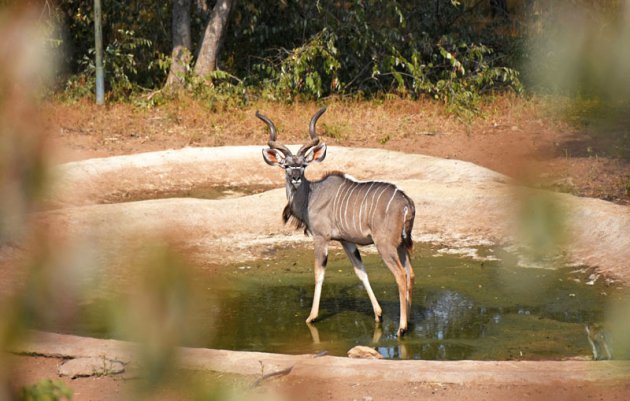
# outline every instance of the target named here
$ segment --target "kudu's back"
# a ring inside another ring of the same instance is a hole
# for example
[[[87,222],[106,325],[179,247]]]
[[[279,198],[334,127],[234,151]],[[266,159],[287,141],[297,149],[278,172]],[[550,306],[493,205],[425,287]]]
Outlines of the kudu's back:
[[[403,243],[408,250],[412,247],[412,239],[411,235],[415,214],[415,207],[413,201],[401,190],[393,184],[379,181],[359,181],[343,173],[335,172],[327,175],[319,181],[312,182],[308,205],[309,213],[309,231],[316,232],[334,240],[344,240],[360,245],[365,245],[381,242],[386,242],[397,244]]]

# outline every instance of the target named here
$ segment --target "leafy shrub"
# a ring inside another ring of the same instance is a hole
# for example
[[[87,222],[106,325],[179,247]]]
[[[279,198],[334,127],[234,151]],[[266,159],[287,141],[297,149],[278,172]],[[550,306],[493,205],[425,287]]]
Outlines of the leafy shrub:
[[[208,79],[197,79],[190,70],[186,75],[187,88],[194,96],[208,101],[211,105],[218,103],[242,104],[253,96],[286,101],[348,95],[359,98],[428,96],[444,102],[454,110],[476,110],[480,99],[486,94],[501,90],[522,90],[518,73],[508,61],[517,59],[519,38],[500,34],[508,19],[489,19],[478,6],[481,2],[468,4],[452,0],[393,1],[377,0],[351,0],[340,3],[336,0],[320,0],[316,2],[243,1],[236,2],[221,53],[220,70]],[[111,99],[124,99],[143,89],[159,90],[164,82],[170,61],[170,1],[133,0],[127,8],[115,2],[104,4],[106,43],[106,75]],[[93,51],[84,43],[93,43],[91,6],[78,0],[70,0],[58,6],[65,14],[70,33],[68,42],[78,45],[73,66],[75,73],[67,82],[66,91],[84,96],[87,87],[93,87]],[[203,25],[204,15],[197,15],[192,22],[193,33]]]
[[[220,70],[216,70],[207,74],[206,77],[199,77],[189,73],[185,78],[186,86],[195,98],[205,101],[211,110],[216,110],[220,107],[224,110],[233,107],[243,106],[247,103],[248,97],[248,89],[243,81],[225,71]]]
[[[477,110],[481,97],[485,94],[508,89],[518,92],[522,92],[522,86],[518,78],[518,71],[507,67],[493,67],[488,57],[493,53],[492,49],[480,44],[471,44],[461,41],[457,41],[449,36],[444,36],[438,42],[429,57],[424,57],[418,51],[412,50],[411,57],[406,58],[398,52],[387,57],[384,64],[385,71],[377,70],[372,71],[374,75],[390,74],[394,78],[397,92],[403,95],[419,96],[428,95],[449,105],[456,111],[472,111]]]
[[[274,98],[289,100],[295,97],[314,99],[332,95],[375,96],[386,94],[415,98],[428,96],[444,102],[456,112],[478,109],[479,101],[484,95],[503,90],[522,91],[517,70],[499,63],[503,56],[487,45],[473,41],[471,35],[462,29],[455,29],[451,21],[461,17],[467,11],[457,2],[445,0],[422,2],[429,7],[425,9],[410,1],[389,2],[378,0],[347,2],[346,7],[336,7],[329,1],[322,0],[311,6],[304,5],[298,13],[306,18],[310,27],[317,26],[317,21],[324,21],[319,31],[314,32],[306,43],[289,50],[279,46],[274,56],[263,58],[247,73],[253,83]],[[444,20],[440,25],[434,12],[442,13]],[[279,30],[290,30],[286,25]],[[256,29],[252,29],[251,34],[256,36]],[[305,20],[301,30],[308,24]]]
[[[267,81],[271,86],[272,90],[281,100],[289,100],[298,96],[305,98],[319,98],[327,94],[336,92],[342,87],[336,73],[342,67],[338,58],[339,54],[335,46],[336,36],[324,30],[302,46],[289,51],[282,51],[286,56],[278,55],[279,64],[265,70],[271,75],[271,81]]]
[[[170,1],[131,0],[127,2],[102,2],[105,76],[109,100],[123,100],[146,89],[155,89],[162,86],[169,68],[170,40]],[[58,87],[62,88],[66,98],[71,99],[93,94],[95,78],[94,55],[94,18],[93,1],[65,0],[61,2],[54,2],[52,19],[62,25],[64,34],[60,37],[63,43],[62,69],[65,73],[61,78]]]
[[[105,73],[105,81],[109,91],[108,96],[114,100],[124,99],[141,88],[139,76],[147,73],[151,74],[155,70],[164,75],[171,63],[162,55],[156,55],[157,59],[145,66],[145,71],[138,71],[138,54],[152,46],[152,42],[147,39],[137,37],[133,31],[119,30],[114,40],[105,47],[103,58],[103,66]],[[73,76],[67,81],[66,89],[71,96],[80,97],[87,95],[86,88],[94,88],[96,79],[95,50],[93,47],[88,50],[88,54],[84,56],[80,63],[82,70],[79,74]]]
[[[20,395],[20,401],[58,401],[65,400],[70,401],[73,396],[72,390],[65,385],[62,381],[56,380],[44,379],[37,383],[23,388]]]

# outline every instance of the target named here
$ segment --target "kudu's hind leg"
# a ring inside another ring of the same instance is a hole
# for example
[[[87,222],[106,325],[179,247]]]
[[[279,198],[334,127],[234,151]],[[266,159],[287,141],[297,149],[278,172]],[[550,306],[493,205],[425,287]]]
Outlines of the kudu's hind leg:
[[[403,266],[399,257],[397,248],[388,244],[386,245],[382,245],[376,244],[378,250],[383,260],[394,276],[399,290],[400,316],[400,321],[397,335],[400,337],[407,331],[408,303],[409,292],[408,288],[409,280],[404,266]]]
[[[309,316],[306,320],[306,323],[310,323],[316,320],[318,314],[322,287],[324,280],[328,256],[327,241],[322,238],[314,238],[315,248],[314,272],[315,280],[315,287],[312,308]]]
[[[355,273],[362,283],[367,292],[372,305],[375,317],[375,321],[380,322],[382,318],[382,309],[379,304],[371,287],[365,267],[362,262],[360,254],[356,245],[353,243],[341,241],[343,247],[354,268]]]
[[[405,269],[407,281],[407,318],[409,319],[411,315],[411,310],[413,291],[415,280],[415,274],[412,266],[410,260],[410,256],[408,250],[404,244],[398,247],[398,252],[399,258],[401,262]]]

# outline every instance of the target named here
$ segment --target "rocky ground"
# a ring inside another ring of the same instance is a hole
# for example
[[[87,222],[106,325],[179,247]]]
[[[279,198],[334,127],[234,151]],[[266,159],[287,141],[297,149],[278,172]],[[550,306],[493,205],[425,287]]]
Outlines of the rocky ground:
[[[392,361],[357,359],[308,355],[289,356],[270,354],[185,349],[180,357],[180,370],[176,371],[169,382],[162,382],[151,391],[142,390],[142,384],[147,381],[146,370],[131,370],[119,375],[101,369],[110,358],[127,362],[134,359],[125,343],[39,333],[31,344],[17,348],[24,351],[56,357],[15,356],[13,361],[20,384],[61,375],[60,380],[73,390],[75,400],[114,400],[137,399],[166,400],[196,399],[203,393],[207,399],[284,400],[422,400],[428,399],[453,400],[503,400],[507,398],[532,401],[555,400],[589,400],[624,401],[630,396],[629,362],[556,361],[552,362],[486,362]],[[92,367],[87,366],[88,357],[97,361]]]

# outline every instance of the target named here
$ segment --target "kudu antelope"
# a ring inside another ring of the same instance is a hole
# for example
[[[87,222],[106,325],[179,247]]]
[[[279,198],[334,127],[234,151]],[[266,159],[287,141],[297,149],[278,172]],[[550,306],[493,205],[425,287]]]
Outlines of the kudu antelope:
[[[314,266],[315,284],[313,303],[307,323],[313,322],[317,318],[328,253],[328,242],[335,239],[341,243],[354,268],[356,274],[366,289],[372,305],[376,321],[381,322],[382,310],[370,285],[357,245],[374,244],[387,266],[394,275],[399,290],[400,312],[399,337],[407,331],[407,322],[411,307],[414,276],[409,253],[412,246],[411,234],[415,215],[415,205],[408,196],[393,184],[377,181],[359,181],[340,172],[333,172],[316,181],[310,181],[304,176],[305,169],[312,161],[320,162],[325,159],[327,147],[320,141],[316,131],[316,122],[327,108],[322,108],[312,118],[309,125],[310,141],[299,149],[296,156],[285,146],[276,142],[277,131],[273,121],[256,111],[256,116],[268,125],[270,133],[269,148],[263,149],[263,158],[267,164],[284,168],[286,175],[286,193],[288,201],[282,215],[284,222],[292,220],[313,237],[315,258]]]

